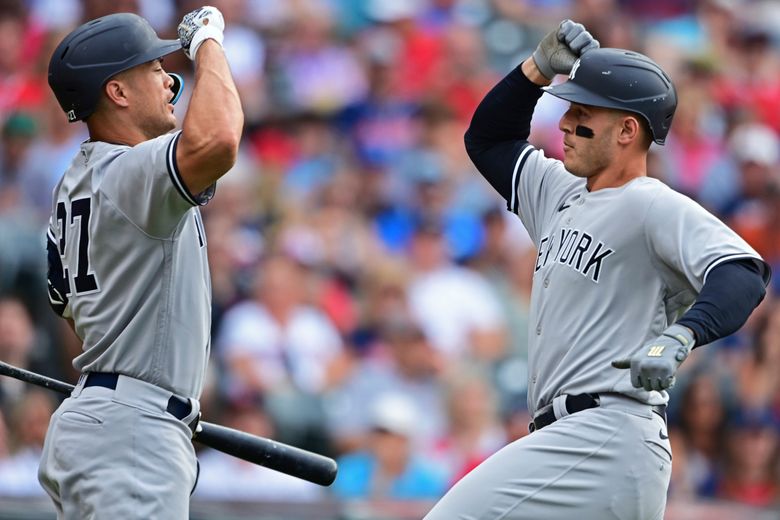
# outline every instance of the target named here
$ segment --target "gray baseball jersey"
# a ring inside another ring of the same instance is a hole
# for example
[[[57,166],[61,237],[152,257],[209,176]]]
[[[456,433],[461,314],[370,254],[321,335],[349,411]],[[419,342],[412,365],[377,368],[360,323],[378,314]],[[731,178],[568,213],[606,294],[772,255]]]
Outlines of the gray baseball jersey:
[[[186,397],[198,398],[201,392],[210,346],[211,287],[206,252],[206,239],[198,206],[207,202],[214,193],[213,187],[196,197],[189,193],[177,169],[175,155],[180,132],[175,132],[131,147],[100,142],[85,142],[53,193],[53,207],[48,231],[49,293],[52,306],[64,317],[73,319],[77,333],[83,340],[83,353],[72,362],[79,371],[116,372],[140,379]]]
[[[667,393],[634,388],[630,381],[629,372],[612,368],[611,361],[634,353],[678,318],[694,301],[711,269],[728,260],[760,257],[744,240],[691,199],[674,191],[655,178],[639,177],[622,186],[588,192],[585,179],[569,174],[560,161],[546,158],[543,152],[529,145],[521,152],[512,172],[512,196],[508,208],[520,217],[538,250],[531,299],[529,353],[529,378],[528,405],[532,413],[562,394],[617,392],[650,404],[665,404],[669,398]]]

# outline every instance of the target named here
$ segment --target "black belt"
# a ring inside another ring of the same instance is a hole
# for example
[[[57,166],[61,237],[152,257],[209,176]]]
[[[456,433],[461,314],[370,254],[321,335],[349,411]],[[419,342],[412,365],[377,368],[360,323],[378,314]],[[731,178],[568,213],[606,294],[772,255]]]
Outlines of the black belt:
[[[568,414],[572,414],[600,406],[600,399],[598,394],[581,394],[577,395],[566,395],[565,405]],[[552,404],[544,407],[541,412],[535,416],[529,426],[531,432],[541,429],[557,421]],[[652,405],[651,410],[666,421],[666,405]]]
[[[115,373],[93,372],[88,372],[83,387],[99,386],[115,390],[117,385],[119,374]],[[181,421],[191,414],[192,408],[190,401],[172,394],[168,401],[166,411]]]

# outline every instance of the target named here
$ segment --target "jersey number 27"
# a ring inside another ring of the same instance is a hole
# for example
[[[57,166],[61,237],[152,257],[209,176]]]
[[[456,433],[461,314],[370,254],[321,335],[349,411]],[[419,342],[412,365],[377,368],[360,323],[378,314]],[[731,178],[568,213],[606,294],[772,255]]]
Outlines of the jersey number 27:
[[[90,292],[99,289],[95,275],[90,272],[89,259],[89,226],[91,207],[91,198],[80,198],[72,201],[70,205],[70,219],[68,215],[68,209],[65,202],[57,202],[56,215],[60,230],[59,239],[55,249],[53,241],[54,237],[49,236],[48,253],[50,297],[52,288],[56,290],[57,299],[64,307],[71,292],[70,289],[69,270],[67,266],[63,266],[62,261],[69,232],[78,219],[78,255],[75,268],[77,274],[73,278],[73,285],[77,294]]]

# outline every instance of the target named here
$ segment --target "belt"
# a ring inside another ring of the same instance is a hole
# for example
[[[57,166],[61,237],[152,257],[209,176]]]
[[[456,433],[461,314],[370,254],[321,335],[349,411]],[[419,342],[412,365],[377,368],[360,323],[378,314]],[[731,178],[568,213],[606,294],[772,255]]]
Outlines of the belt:
[[[600,398],[598,394],[580,394],[578,395],[567,395],[556,398],[552,403],[542,408],[534,417],[532,421],[529,425],[529,431],[532,432],[539,430],[553,423],[557,420],[568,415],[600,406]],[[666,405],[651,405],[651,410],[666,421]]]
[[[117,373],[93,372],[89,372],[86,377],[83,387],[99,386],[114,390],[116,389],[119,376]],[[167,403],[166,411],[181,421],[188,416],[192,410],[192,406],[189,400],[181,398],[172,394]]]

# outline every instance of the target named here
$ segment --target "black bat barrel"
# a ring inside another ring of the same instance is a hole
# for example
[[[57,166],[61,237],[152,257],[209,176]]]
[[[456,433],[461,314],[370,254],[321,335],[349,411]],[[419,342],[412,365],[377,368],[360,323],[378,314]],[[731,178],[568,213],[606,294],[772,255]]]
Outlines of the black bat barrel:
[[[252,435],[241,431],[210,423],[201,423],[202,430],[197,433],[194,439],[201,443],[223,452],[268,468],[284,473],[324,486],[329,486],[335,480],[337,473],[337,464],[333,459],[282,443]]]

